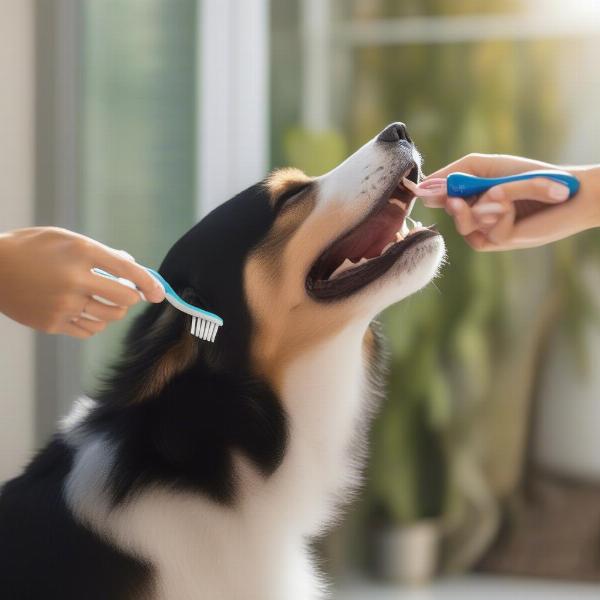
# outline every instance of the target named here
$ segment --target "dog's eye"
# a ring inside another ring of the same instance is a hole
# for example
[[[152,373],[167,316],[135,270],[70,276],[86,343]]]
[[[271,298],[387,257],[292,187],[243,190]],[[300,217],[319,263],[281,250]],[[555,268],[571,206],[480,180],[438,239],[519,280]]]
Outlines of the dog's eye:
[[[293,201],[298,199],[302,194],[302,193],[310,187],[310,182],[306,182],[292,187],[281,194],[277,199],[275,203],[274,208],[275,212],[279,212],[285,207],[291,204]]]

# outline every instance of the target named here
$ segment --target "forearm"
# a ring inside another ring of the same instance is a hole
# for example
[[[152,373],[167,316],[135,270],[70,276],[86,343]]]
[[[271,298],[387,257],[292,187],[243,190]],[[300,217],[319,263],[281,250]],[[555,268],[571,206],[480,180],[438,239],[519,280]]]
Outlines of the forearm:
[[[12,232],[0,233],[0,279],[3,283],[2,287],[9,285],[9,281],[8,276],[10,265],[12,261],[11,257],[13,249],[14,242],[13,240],[14,236]],[[2,312],[2,296],[0,293],[0,312]]]
[[[590,165],[592,166],[569,167],[567,170],[572,173],[579,179],[581,186],[577,195],[573,200],[577,202],[579,215],[580,230],[584,230],[593,228],[600,227],[600,165]]]

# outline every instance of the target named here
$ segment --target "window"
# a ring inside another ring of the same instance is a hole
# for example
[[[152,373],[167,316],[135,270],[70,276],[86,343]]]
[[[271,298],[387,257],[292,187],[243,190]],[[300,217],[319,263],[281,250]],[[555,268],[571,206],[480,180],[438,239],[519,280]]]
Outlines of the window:
[[[73,228],[116,248],[128,250],[140,263],[157,268],[170,245],[206,211],[262,177],[267,167],[267,76],[268,20],[266,0],[149,0],[143,3],[124,0],[93,1],[57,0],[37,5],[38,49],[38,183],[41,193],[37,221]],[[43,439],[54,429],[55,419],[66,411],[82,387],[91,389],[118,349],[127,322],[113,325],[102,335],[81,346],[69,339],[38,339],[39,373],[38,438]]]
[[[81,56],[79,99],[80,128],[79,183],[79,219],[82,232],[113,247],[126,249],[142,264],[157,267],[173,241],[185,232],[195,220],[196,206],[196,57],[197,9],[195,0],[131,2],[124,0],[101,2],[87,0],[81,4],[80,48]],[[82,346],[85,379],[89,386],[114,352],[127,323],[121,322]]]

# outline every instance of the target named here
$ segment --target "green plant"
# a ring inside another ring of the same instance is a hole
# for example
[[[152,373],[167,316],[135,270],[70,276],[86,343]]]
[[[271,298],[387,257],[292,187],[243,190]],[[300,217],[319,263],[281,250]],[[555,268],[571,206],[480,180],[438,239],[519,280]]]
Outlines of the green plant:
[[[416,207],[416,218],[427,223],[435,222],[447,241],[449,261],[436,285],[385,312],[382,319],[392,351],[388,397],[374,425],[367,488],[360,516],[376,513],[397,526],[428,517],[443,518],[450,540],[461,538],[453,547],[456,568],[463,568],[475,560],[494,530],[495,499],[506,497],[518,485],[523,469],[527,429],[541,345],[549,330],[560,325],[568,327],[575,346],[592,315],[592,306],[580,281],[577,266],[582,256],[597,259],[600,249],[596,234],[587,234],[551,247],[519,253],[479,254],[470,250],[443,212]],[[350,150],[360,146],[391,120],[405,120],[425,159],[425,168],[430,171],[471,151],[514,153],[559,162],[564,129],[565,97],[557,69],[562,56],[577,49],[574,42],[550,41],[491,41],[486,42],[392,46],[359,46],[352,51],[347,76],[333,85],[337,122]],[[344,17],[355,21],[394,17],[518,11],[519,0],[470,1],[440,0],[417,1],[373,0],[368,3],[345,3]],[[276,162],[283,163],[290,157],[276,152]],[[278,124],[286,121],[283,112],[275,117]],[[299,108],[286,109],[298,119]],[[306,135],[302,153],[312,143]]]

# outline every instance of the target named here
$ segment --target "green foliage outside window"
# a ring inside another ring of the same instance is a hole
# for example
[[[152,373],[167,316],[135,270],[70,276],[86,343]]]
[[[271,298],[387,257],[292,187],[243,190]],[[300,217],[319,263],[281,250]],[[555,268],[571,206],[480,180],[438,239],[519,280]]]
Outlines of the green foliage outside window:
[[[364,512],[396,525],[432,517],[442,518],[450,532],[460,531],[474,505],[493,513],[494,501],[513,491],[523,469],[524,441],[540,351],[548,331],[562,324],[576,334],[589,319],[591,306],[578,279],[577,256],[597,254],[598,245],[588,234],[547,248],[511,253],[483,254],[474,252],[465,244],[444,212],[417,207],[416,219],[437,224],[447,243],[449,260],[436,284],[387,311],[382,317],[392,353],[388,398],[374,426]],[[319,140],[345,139],[348,155],[394,119],[405,121],[424,157],[426,173],[472,151],[517,154],[554,162],[562,160],[568,113],[559,72],[565,56],[577,54],[577,41],[495,41],[469,43],[360,47],[350,50],[351,73],[333,80],[335,128],[328,132],[299,132],[299,84],[290,80],[285,56],[274,55],[274,96],[289,98],[284,109],[274,102],[273,133],[274,163],[304,167],[302,155],[289,139],[304,140],[304,153],[311,156],[310,173],[315,173],[315,160],[322,159],[323,171],[345,156],[319,155]],[[337,3],[337,19],[357,21],[386,18],[515,12],[521,3],[512,0],[489,2],[438,0],[413,2],[359,1]],[[286,40],[286,48],[300,43],[294,29],[298,14],[276,9],[274,42]],[[467,553],[452,566],[464,566],[477,552]]]

